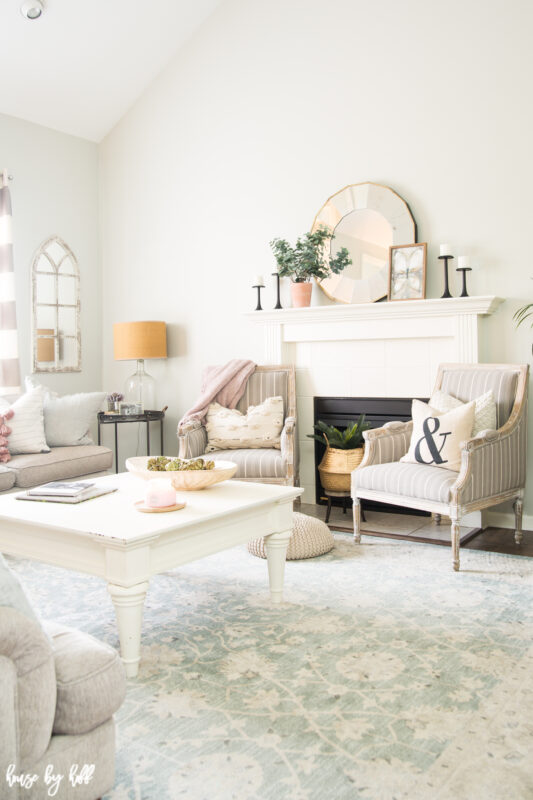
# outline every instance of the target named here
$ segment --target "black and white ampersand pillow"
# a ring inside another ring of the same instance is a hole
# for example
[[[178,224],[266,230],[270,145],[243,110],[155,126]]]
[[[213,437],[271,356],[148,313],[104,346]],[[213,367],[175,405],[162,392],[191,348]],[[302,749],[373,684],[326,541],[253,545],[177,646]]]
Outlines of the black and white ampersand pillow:
[[[403,462],[416,463],[444,468],[455,471],[459,471],[461,463],[460,444],[471,437],[474,422],[475,402],[470,402],[445,413],[441,413],[427,404],[415,399],[412,404],[413,431],[408,453],[399,460]]]

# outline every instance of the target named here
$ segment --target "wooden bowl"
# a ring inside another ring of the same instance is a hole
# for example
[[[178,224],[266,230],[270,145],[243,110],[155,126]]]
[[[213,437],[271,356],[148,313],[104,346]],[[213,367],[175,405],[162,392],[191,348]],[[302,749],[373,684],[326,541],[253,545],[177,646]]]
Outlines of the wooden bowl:
[[[227,461],[221,461],[215,462],[215,467],[211,470],[157,471],[148,470],[146,466],[149,457],[133,457],[126,460],[126,467],[128,471],[146,480],[157,479],[169,479],[176,490],[181,491],[191,491],[204,489],[215,484],[232,478],[237,470],[237,464]]]

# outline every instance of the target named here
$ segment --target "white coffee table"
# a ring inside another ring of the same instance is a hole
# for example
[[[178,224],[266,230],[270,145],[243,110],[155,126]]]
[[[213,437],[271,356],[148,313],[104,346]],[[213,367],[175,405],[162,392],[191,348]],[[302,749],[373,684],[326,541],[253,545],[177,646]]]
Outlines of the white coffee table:
[[[143,606],[150,579],[153,575],[263,536],[266,540],[271,601],[277,603],[282,601],[285,558],[292,527],[293,500],[304,491],[299,488],[235,481],[228,481],[202,491],[178,493],[178,500],[187,502],[186,508],[170,513],[146,514],[135,509],[134,502],[143,498],[146,482],[132,475],[125,473],[96,479],[100,483],[118,487],[118,491],[77,505],[20,501],[12,494],[0,496],[0,552],[37,560],[105,578],[115,608],[122,656],[128,677],[138,673]]]

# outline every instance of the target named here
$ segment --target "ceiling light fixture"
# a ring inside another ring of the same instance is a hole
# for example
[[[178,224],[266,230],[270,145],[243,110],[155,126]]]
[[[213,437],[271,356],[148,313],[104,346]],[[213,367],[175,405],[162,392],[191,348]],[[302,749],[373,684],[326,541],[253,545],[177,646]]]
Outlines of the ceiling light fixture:
[[[26,18],[30,20],[34,20],[39,18],[43,14],[44,10],[43,3],[39,0],[26,0],[22,5],[20,10],[22,15]]]

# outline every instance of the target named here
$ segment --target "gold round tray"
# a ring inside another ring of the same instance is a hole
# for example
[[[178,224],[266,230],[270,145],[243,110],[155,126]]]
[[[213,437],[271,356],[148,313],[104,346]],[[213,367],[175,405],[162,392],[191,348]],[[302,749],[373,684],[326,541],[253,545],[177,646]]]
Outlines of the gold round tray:
[[[177,503],[171,506],[154,508],[145,505],[145,503],[142,499],[141,501],[136,501],[134,504],[137,510],[146,513],[161,513],[170,512],[182,509],[186,506],[186,503]]]

